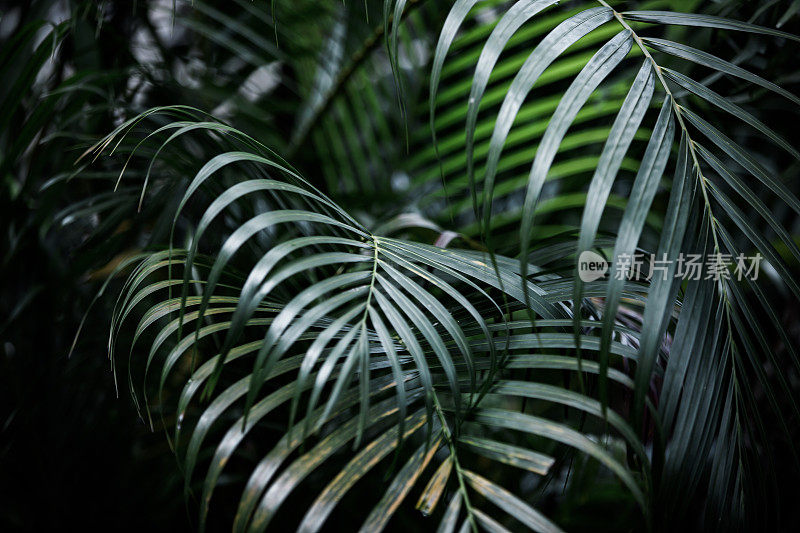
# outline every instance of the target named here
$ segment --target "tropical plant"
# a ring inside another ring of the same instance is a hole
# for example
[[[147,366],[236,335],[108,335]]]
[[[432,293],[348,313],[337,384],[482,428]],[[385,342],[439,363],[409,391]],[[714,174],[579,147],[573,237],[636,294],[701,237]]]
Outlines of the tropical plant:
[[[200,58],[189,82],[173,86],[178,104],[139,109],[150,97],[145,90],[112,107],[119,124],[82,154],[75,180],[100,165],[103,184],[61,216],[98,218],[89,247],[121,231],[130,246],[95,255],[96,269],[112,258],[98,300],[116,283],[107,348],[115,375],[152,428],[162,428],[179,461],[188,499],[197,505],[200,529],[233,525],[234,530],[409,527],[501,531],[525,526],[536,531],[778,527],[782,469],[796,473],[799,360],[786,310],[799,302],[796,175],[800,153],[785,137],[800,99],[786,88],[799,82],[790,70],[800,37],[772,27],[787,23],[795,12],[774,1],[743,17],[738,3],[594,2],[455,0],[309,3],[154,4],[144,17],[160,12],[178,34],[152,30],[158,61],[142,60],[121,77],[170,88],[168,58]],[[579,266],[588,251],[608,257],[612,271],[586,282]],[[686,279],[686,256],[716,259],[717,270]],[[613,269],[644,255],[644,272],[624,277]],[[742,275],[743,260],[755,256],[759,276]],[[597,505],[612,508],[616,518],[598,522]]]

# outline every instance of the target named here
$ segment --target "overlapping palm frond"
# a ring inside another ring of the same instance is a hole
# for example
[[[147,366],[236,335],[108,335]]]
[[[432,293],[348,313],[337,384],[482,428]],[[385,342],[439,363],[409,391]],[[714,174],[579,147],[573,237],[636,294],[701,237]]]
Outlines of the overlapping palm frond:
[[[800,155],[747,100],[723,98],[717,87],[750,87],[800,104],[798,97],[745,67],[747,54],[732,62],[683,43],[696,40],[680,28],[796,43],[797,36],[718,16],[669,12],[657,1],[622,11],[605,2],[561,5],[554,0],[456,1],[442,18],[437,45],[426,33],[440,12],[438,3],[385,2],[383,20],[352,30],[364,7],[354,2],[326,11],[334,22],[316,57],[296,72],[301,99],[290,141],[275,147],[189,107],[158,108],[124,123],[94,148],[127,146],[150,159],[140,198],[146,198],[151,176],[180,189],[168,214],[170,240],[133,268],[115,308],[109,346],[143,412],[163,418],[205,525],[232,479],[240,482],[232,521],[236,531],[300,525],[301,531],[318,531],[332,515],[366,531],[380,530],[414,501],[424,514],[436,514],[439,530],[516,528],[553,532],[571,524],[549,486],[583,461],[602,467],[592,478],[617,487],[614,498],[633,513],[628,527],[668,529],[689,523],[724,528],[774,517],[759,489],[773,435],[757,417],[768,408],[788,442],[798,415],[792,376],[800,370],[792,339],[769,300],[776,290],[800,299],[795,275],[800,256],[790,223],[800,212],[794,186],[781,180],[752,147],[781,149],[780,163]],[[664,276],[581,281],[577,258],[590,249],[607,253],[613,266],[637,253],[652,254],[668,265]],[[683,254],[733,257],[762,254],[764,275],[757,280],[728,274],[682,281],[677,266]],[[401,173],[411,185],[390,210],[364,209],[352,196],[379,198]],[[412,58],[415,49],[429,52],[429,90]],[[152,119],[158,124],[141,143],[127,141]],[[408,157],[403,157],[403,120],[409,125]],[[117,354],[123,344],[131,347],[127,364]],[[772,337],[780,338],[786,353],[776,354]],[[405,220],[374,220],[406,211]],[[137,325],[126,339],[127,321]]]

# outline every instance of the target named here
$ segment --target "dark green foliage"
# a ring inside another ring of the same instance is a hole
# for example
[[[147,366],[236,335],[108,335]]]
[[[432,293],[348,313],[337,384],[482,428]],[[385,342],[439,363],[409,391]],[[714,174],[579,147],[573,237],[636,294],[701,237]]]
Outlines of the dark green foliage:
[[[0,171],[3,182],[3,446],[0,450],[3,525],[27,529],[104,520],[106,511],[129,527],[255,530],[386,529],[590,531],[791,529],[797,520],[798,354],[798,150],[793,137],[798,106],[796,2],[562,2],[546,0],[269,2],[195,0],[190,2],[36,2],[2,9]],[[677,264],[685,254],[737,256],[763,256],[759,278],[681,279]],[[637,253],[668,261],[667,277],[615,277],[614,264]],[[589,250],[610,258],[612,271],[605,278],[584,282],[577,258]],[[88,500],[104,502],[97,516],[82,516]]]

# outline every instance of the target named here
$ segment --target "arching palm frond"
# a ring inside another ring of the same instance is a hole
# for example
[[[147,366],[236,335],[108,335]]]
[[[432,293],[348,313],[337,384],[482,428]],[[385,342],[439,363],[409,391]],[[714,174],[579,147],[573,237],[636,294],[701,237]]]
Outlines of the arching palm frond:
[[[210,430],[227,427],[208,468],[200,499],[203,516],[226,462],[258,424],[277,417],[287,420],[287,432],[255,466],[240,501],[235,527],[264,528],[293,488],[326,460],[342,460],[336,452],[349,442],[368,442],[319,495],[302,523],[316,530],[348,489],[382,459],[391,456],[403,461],[389,490],[365,519],[368,530],[384,524],[429,465],[438,464],[437,476],[421,498],[421,506],[430,513],[451,477],[459,484],[456,502],[463,501],[469,524],[491,520],[470,502],[469,487],[530,526],[556,528],[534,508],[482,476],[467,462],[481,457],[544,475],[554,458],[520,444],[534,437],[573,447],[600,461],[622,480],[643,510],[648,508],[641,483],[651,483],[648,465],[637,475],[596,442],[562,421],[517,411],[515,403],[531,398],[602,418],[598,401],[551,382],[553,373],[596,373],[600,366],[562,354],[573,346],[568,296],[560,277],[546,274],[526,284],[532,309],[541,320],[534,323],[510,320],[525,304],[518,263],[499,257],[499,278],[484,252],[443,248],[376,235],[275,158],[252,152],[225,152],[209,160],[190,182],[178,211],[224,171],[255,173],[254,179],[240,180],[212,198],[185,248],[155,252],[131,272],[114,314],[110,348],[115,355],[123,322],[140,315],[131,343],[151,337],[146,363],[128,362],[129,384],[135,396],[152,382],[157,403],[162,414],[180,421],[171,440],[181,456],[190,483]],[[202,236],[227,218],[244,216],[250,203],[273,206],[241,222],[220,242],[207,244]],[[618,435],[636,451],[641,465],[647,465],[646,451],[624,417],[609,410],[610,435]],[[636,353],[625,341],[637,333],[618,324],[619,339],[609,348],[615,357],[634,358]],[[182,393],[169,402],[169,386],[179,374],[185,383]],[[532,369],[543,372],[544,383],[513,379]],[[609,374],[620,389],[631,389],[632,381],[614,370]],[[599,350],[598,338],[588,334],[583,337],[586,351]],[[228,134],[228,128],[195,122],[195,127]],[[600,321],[584,321],[586,332],[598,330]],[[293,460],[293,452],[305,445],[314,447]],[[176,412],[165,412],[166,404],[178,405]],[[280,475],[280,464],[292,460]]]
[[[593,108],[589,103],[605,79],[617,73],[612,86],[627,84],[629,89],[605,138],[590,180],[576,237],[575,258],[594,246],[602,214],[627,153],[636,153],[633,143],[652,103],[661,100],[659,116],[647,134],[647,144],[627,196],[611,252],[612,267],[641,249],[673,266],[663,278],[651,281],[644,308],[635,377],[633,421],[641,424],[645,399],[658,364],[658,349],[675,303],[682,303],[669,358],[664,364],[665,376],[661,414],[669,437],[665,457],[652,457],[659,466],[662,513],[674,516],[686,512],[685,494],[700,490],[698,478],[708,479],[723,507],[715,512],[738,518],[744,506],[742,476],[759,475],[758,470],[710,460],[716,450],[725,449],[729,460],[738,455],[744,465],[755,451],[749,441],[765,442],[766,434],[758,424],[744,428],[740,421],[755,409],[751,378],[767,391],[771,408],[782,411],[776,395],[797,414],[791,386],[787,382],[771,383],[761,370],[765,360],[775,358],[761,333],[750,334],[757,314],[773,312],[757,283],[728,275],[682,285],[674,270],[682,254],[700,252],[705,256],[734,258],[757,251],[776,269],[781,284],[797,299],[798,293],[787,259],[795,265],[800,256],[788,229],[774,217],[754,192],[752,181],[797,214],[797,199],[789,187],[777,179],[753,154],[703,117],[727,114],[749,126],[794,160],[800,155],[791,144],[748,111],[678,70],[697,66],[772,91],[796,105],[798,98],[770,81],[714,55],[668,39],[647,35],[679,26],[756,34],[797,43],[798,37],[780,31],[720,17],[653,10],[618,11],[602,1],[567,14],[557,25],[545,26],[541,39],[512,73],[513,79],[502,94],[502,106],[486,120],[493,122],[484,167],[476,172],[479,111],[490,77],[502,67],[497,60],[521,25],[558,2],[517,1],[500,17],[478,56],[466,108],[466,169],[476,216],[487,242],[492,242],[496,181],[512,129],[529,94],[536,94],[561,55],[597,43],[597,51],[581,65],[544,125],[525,182],[517,242],[522,276],[527,278],[528,251],[537,243],[533,231],[539,219],[538,206],[573,192],[567,188],[544,194],[546,183],[559,176],[552,164],[559,152],[562,165],[585,156],[569,151],[568,136],[581,134],[579,117]],[[603,329],[599,358],[599,398],[605,406],[609,345],[625,285],[624,276],[611,276],[603,304]],[[456,2],[434,58],[434,73],[444,62],[455,29],[476,2]],[[648,242],[645,223],[663,184],[670,190],[659,237]],[[574,303],[583,299],[583,283],[577,273],[572,275]],[[765,226],[775,235],[784,254],[759,234]],[[738,204],[752,205],[760,217],[748,221]],[[435,108],[438,78],[432,77],[431,109]],[[575,314],[576,348],[580,351],[579,314]],[[781,338],[789,339],[778,319],[773,323]],[[665,177],[674,153],[673,180]]]

